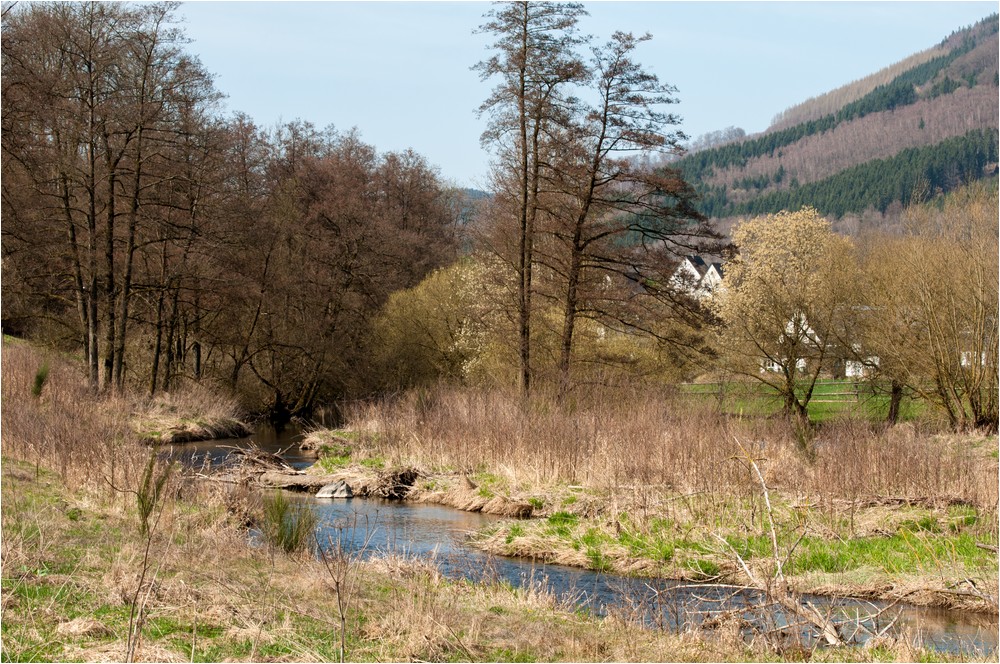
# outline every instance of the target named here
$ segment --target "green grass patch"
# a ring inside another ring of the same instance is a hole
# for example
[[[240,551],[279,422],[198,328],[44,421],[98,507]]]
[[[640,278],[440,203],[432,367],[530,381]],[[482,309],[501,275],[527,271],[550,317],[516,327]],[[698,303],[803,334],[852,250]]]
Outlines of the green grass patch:
[[[535,662],[539,660],[527,650],[504,648],[499,648],[488,655],[484,661],[505,662],[521,663],[528,662]]]
[[[703,579],[710,579],[718,576],[720,572],[720,567],[715,561],[703,558],[700,558],[689,561],[689,568],[699,577]]]
[[[359,461],[359,464],[365,467],[375,469],[383,469],[386,465],[386,461],[381,457],[373,457],[369,458],[366,458]]]
[[[626,547],[631,555],[638,558],[646,558],[661,562],[668,562],[673,559],[676,549],[676,544],[673,539],[656,534],[645,535],[623,529],[618,538],[619,543]]]
[[[888,414],[890,400],[887,386],[862,380],[846,379],[816,381],[808,408],[810,420],[819,423],[850,417],[866,419],[872,421],[883,421]],[[679,386],[681,394],[699,403],[716,404],[725,414],[752,416],[774,416],[782,411],[783,400],[774,389],[758,381],[731,381],[723,383],[683,384]],[[927,410],[926,404],[911,398],[903,398],[900,410],[900,420],[905,421],[915,419]],[[803,387],[797,391],[801,397],[806,393]]]
[[[525,533],[524,527],[520,524],[513,524],[510,528],[506,536],[505,540],[507,544],[511,544],[515,538],[523,536]]]
[[[559,511],[548,517],[547,521],[550,525],[557,526],[574,526],[578,523],[579,519],[577,515],[563,511]]]
[[[481,497],[486,499],[490,499],[503,493],[503,480],[498,476],[488,472],[482,471],[476,473],[470,477],[471,481],[478,486],[476,493]]]
[[[582,544],[588,547],[599,547],[609,542],[610,538],[606,533],[596,528],[589,528],[580,539]]]
[[[761,534],[747,537],[740,537],[730,536],[725,538],[728,544],[744,559],[764,557],[768,557],[773,556],[771,539],[768,535]]]
[[[352,463],[352,459],[349,453],[342,455],[330,455],[322,456],[316,463],[322,470],[328,473],[332,473],[347,467]]]
[[[607,572],[612,570],[612,563],[600,549],[595,547],[588,547],[586,553],[589,563],[590,568],[595,571],[602,572]]]
[[[925,530],[912,531],[902,527],[897,533],[889,537],[863,537],[845,540],[830,540],[804,537],[790,563],[788,573],[823,572],[832,573],[843,572],[866,567],[880,570],[892,575],[932,573],[959,565],[970,571],[996,566],[985,551],[976,547],[976,540],[969,534],[945,535]]]
[[[948,529],[952,532],[960,532],[966,528],[970,528],[978,524],[979,520],[978,512],[973,506],[960,505],[949,507],[947,519]]]
[[[547,526],[544,531],[544,534],[556,535],[558,537],[566,539],[572,537],[572,532],[579,521],[579,516],[564,511],[560,511],[551,515],[547,520]]]
[[[920,518],[913,520],[907,520],[900,523],[899,528],[910,532],[921,532],[940,533],[941,529],[936,518],[932,515],[925,515]]]

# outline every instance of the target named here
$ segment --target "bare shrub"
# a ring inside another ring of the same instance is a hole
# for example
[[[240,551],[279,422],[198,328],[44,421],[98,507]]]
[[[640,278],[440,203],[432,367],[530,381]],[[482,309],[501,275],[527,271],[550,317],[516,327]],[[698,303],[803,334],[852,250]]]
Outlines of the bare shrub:
[[[363,526],[359,523],[356,513],[353,519],[335,525],[332,529],[335,534],[328,536],[326,548],[316,538],[321,560],[327,572],[330,584],[335,594],[340,630],[340,641],[339,656],[340,662],[345,662],[347,634],[347,615],[356,592],[358,583],[356,577],[357,567],[369,548],[374,532],[375,525],[366,518]],[[360,544],[355,546],[360,535]]]

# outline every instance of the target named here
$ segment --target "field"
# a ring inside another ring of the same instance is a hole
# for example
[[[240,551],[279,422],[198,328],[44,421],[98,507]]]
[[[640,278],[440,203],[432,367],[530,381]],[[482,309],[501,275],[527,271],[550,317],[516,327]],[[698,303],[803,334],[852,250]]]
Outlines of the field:
[[[817,380],[808,408],[810,420],[816,424],[841,419],[861,419],[873,421],[885,421],[889,408],[889,385],[864,380],[844,379]],[[759,381],[732,381],[711,383],[686,383],[679,386],[680,393],[694,402],[715,407],[720,413],[753,417],[778,415],[781,411],[782,403],[776,392]],[[927,413],[926,404],[906,395],[901,402],[900,421],[911,421]]]

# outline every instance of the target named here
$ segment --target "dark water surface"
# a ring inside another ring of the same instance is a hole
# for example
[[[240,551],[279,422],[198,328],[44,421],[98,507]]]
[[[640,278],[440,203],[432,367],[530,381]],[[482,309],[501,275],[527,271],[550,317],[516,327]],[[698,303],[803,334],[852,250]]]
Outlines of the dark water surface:
[[[224,464],[228,455],[232,452],[232,448],[246,449],[255,446],[266,452],[280,455],[295,468],[302,469],[312,465],[316,459],[315,455],[300,452],[299,446],[305,435],[301,428],[293,423],[279,429],[269,426],[259,426],[252,436],[243,438],[193,442],[162,446],[161,451],[162,456],[175,459],[190,467],[217,467]]]
[[[367,499],[320,499],[305,495],[296,497],[316,512],[320,520],[319,541],[327,547],[337,547],[364,557],[392,554],[432,560],[445,576],[479,581],[502,581],[518,587],[542,587],[566,603],[599,615],[614,613],[634,617],[651,626],[675,631],[697,626],[719,617],[722,612],[733,612],[761,628],[782,629],[790,638],[812,643],[807,629],[790,626],[780,610],[766,612],[768,625],[761,625],[760,613],[749,610],[762,602],[757,592],[733,587],[692,584],[659,579],[638,579],[516,558],[490,556],[466,544],[468,535],[496,521],[497,517],[439,506]],[[998,643],[998,616],[907,605],[890,606],[869,628],[882,628],[894,620],[893,634],[905,629],[926,646],[953,653],[996,654]],[[279,453],[296,468],[308,467],[315,459],[297,449],[303,433],[295,426],[279,431],[263,427],[251,438],[177,445],[163,451],[191,466],[216,466],[224,462],[232,447],[257,446],[268,452]],[[887,604],[813,596],[806,599],[844,625],[842,632],[846,638],[852,635],[857,616],[867,616],[885,608]],[[857,633],[857,641],[867,640],[863,629]]]

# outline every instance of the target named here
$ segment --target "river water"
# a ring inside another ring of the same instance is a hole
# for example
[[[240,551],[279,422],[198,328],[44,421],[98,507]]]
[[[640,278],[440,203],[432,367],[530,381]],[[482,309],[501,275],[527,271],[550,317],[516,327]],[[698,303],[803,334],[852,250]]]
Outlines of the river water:
[[[448,577],[491,582],[502,581],[517,587],[543,588],[565,603],[601,616],[614,613],[642,621],[650,627],[679,631],[708,624],[725,612],[739,616],[746,621],[748,636],[755,629],[781,629],[787,638],[811,645],[812,637],[806,628],[791,626],[781,610],[758,611],[764,599],[753,591],[726,586],[685,583],[659,579],[639,579],[516,558],[490,556],[466,544],[469,534],[498,521],[498,517],[432,505],[365,499],[335,500],[303,495],[296,498],[315,511],[320,521],[318,540],[326,546],[363,557],[393,554],[432,561]],[[892,634],[910,633],[917,642],[942,651],[980,655],[996,653],[998,645],[998,616],[897,604],[864,625],[876,631],[895,620]],[[192,466],[220,465],[233,447],[257,446],[266,451],[280,453],[296,468],[309,466],[314,459],[297,451],[302,435],[296,427],[283,430],[261,429],[250,439],[185,444],[164,448],[164,452]],[[868,633],[856,627],[857,616],[869,616],[887,607],[884,603],[814,597],[806,598],[840,624],[845,637],[855,633],[861,643]]]

